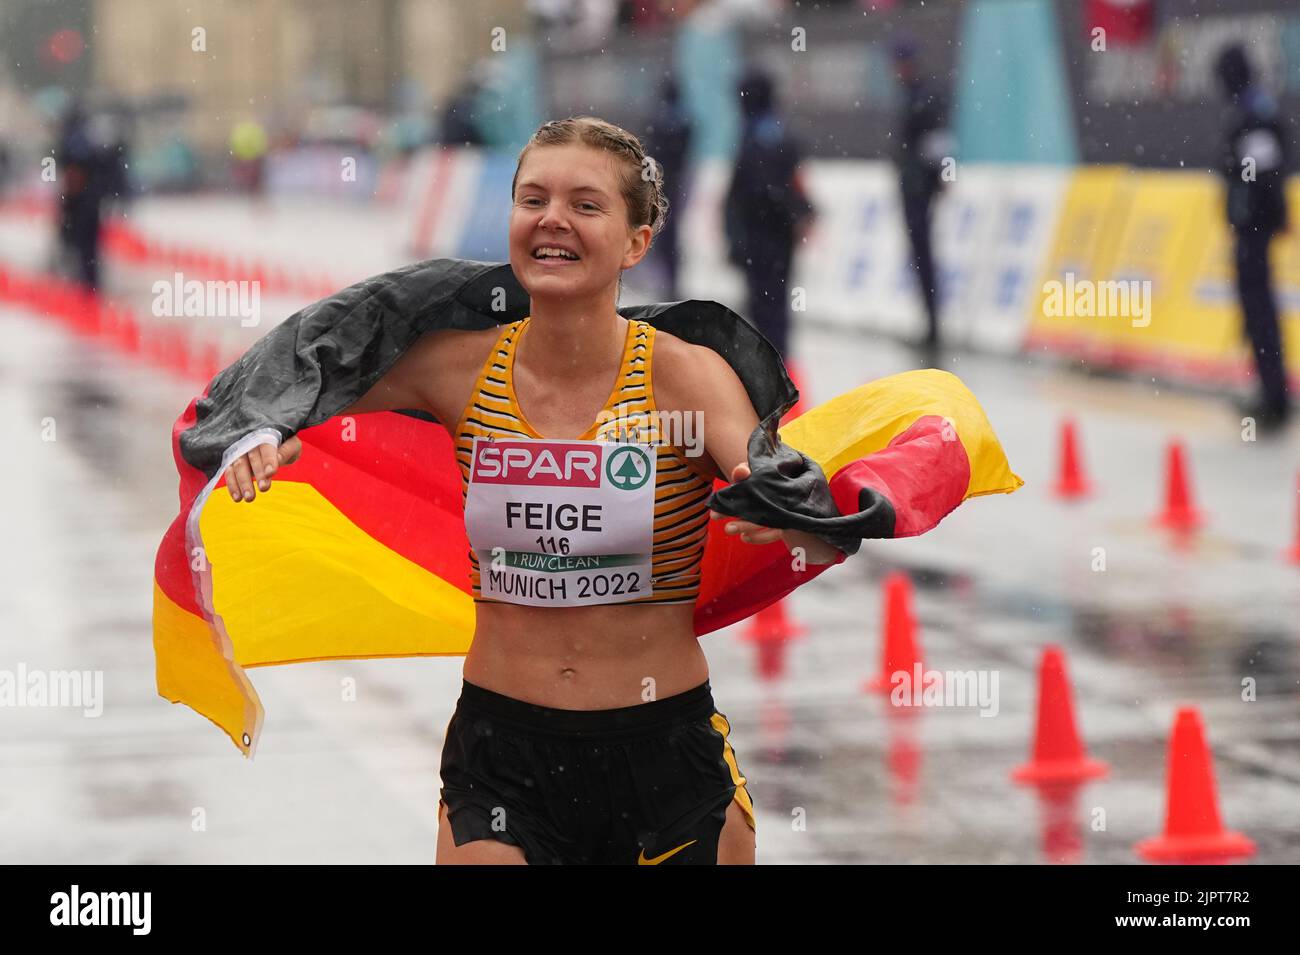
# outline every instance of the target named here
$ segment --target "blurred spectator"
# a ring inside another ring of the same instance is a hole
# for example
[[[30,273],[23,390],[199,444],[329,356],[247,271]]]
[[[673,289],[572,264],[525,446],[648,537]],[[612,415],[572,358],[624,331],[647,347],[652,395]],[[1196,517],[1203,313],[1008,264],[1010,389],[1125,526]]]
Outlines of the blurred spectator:
[[[104,188],[105,198],[111,202],[121,203],[128,198],[131,191],[128,171],[131,151],[128,133],[128,118],[124,114],[116,117],[103,116],[92,124],[92,130],[99,129],[98,140],[102,143],[105,181]]]
[[[916,45],[909,39],[900,39],[894,46],[893,55],[896,75],[902,95],[901,108],[898,118],[894,161],[898,168],[903,216],[912,254],[912,260],[927,317],[926,347],[933,348],[939,343],[937,281],[931,241],[931,222],[933,201],[943,187],[942,164],[948,142],[943,98],[919,76]]]
[[[1227,220],[1234,232],[1238,292],[1243,314],[1245,332],[1251,343],[1260,385],[1259,396],[1246,404],[1242,411],[1255,419],[1260,430],[1269,430],[1284,424],[1291,412],[1277,305],[1270,272],[1269,248],[1273,235],[1288,228],[1285,182],[1287,144],[1273,99],[1253,82],[1251,66],[1242,47],[1233,45],[1222,51],[1215,66],[1223,91],[1234,107],[1225,133],[1222,166],[1227,185]]]
[[[757,329],[786,357],[788,353],[789,313],[786,286],[791,269],[794,245],[809,228],[815,212],[800,183],[797,170],[802,150],[784,129],[781,119],[777,116],[773,81],[765,73],[753,69],[743,77],[737,87],[743,118],[742,137],[723,213],[731,261],[744,271],[748,292],[748,310]]]
[[[679,230],[686,203],[688,185],[687,164],[691,133],[690,121],[681,104],[678,84],[670,77],[661,85],[659,106],[647,129],[647,151],[659,167],[669,205],[669,213],[654,246],[663,265],[667,279],[666,301],[679,301]]]
[[[102,206],[107,199],[124,195],[126,191],[124,138],[103,117],[92,122],[79,102],[73,101],[66,112],[55,148],[55,165],[60,186],[59,235],[61,247],[74,256],[77,280],[86,288],[97,291],[100,287],[99,259]]]
[[[480,146],[485,144],[485,139],[477,121],[477,104],[482,88],[482,82],[475,78],[464,83],[449,102],[442,116],[440,139],[443,144],[450,145]]]

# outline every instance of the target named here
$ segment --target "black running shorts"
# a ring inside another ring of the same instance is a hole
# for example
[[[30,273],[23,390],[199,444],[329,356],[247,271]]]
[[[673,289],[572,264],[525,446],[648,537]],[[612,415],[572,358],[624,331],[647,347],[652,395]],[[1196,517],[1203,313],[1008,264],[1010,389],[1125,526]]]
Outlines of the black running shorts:
[[[738,801],[752,830],[755,824],[751,800],[728,738],[729,722],[714,706],[709,682],[675,696],[625,708],[590,711],[554,709],[511,698],[466,682],[448,727],[442,755],[440,803],[446,806],[456,846],[489,838],[521,847],[529,864],[716,864],[719,838],[730,802]]]

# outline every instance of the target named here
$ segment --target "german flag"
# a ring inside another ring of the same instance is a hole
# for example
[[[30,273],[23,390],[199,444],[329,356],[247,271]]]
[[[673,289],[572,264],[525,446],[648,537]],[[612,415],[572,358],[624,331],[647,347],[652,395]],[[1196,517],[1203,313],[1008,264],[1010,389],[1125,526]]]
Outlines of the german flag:
[[[474,633],[474,611],[459,473],[451,437],[432,416],[417,410],[338,416],[371,388],[417,338],[433,330],[490,328],[527,316],[529,298],[506,264],[436,258],[365,280],[292,315],[216,376],[177,419],[171,438],[180,481],[180,511],[161,541],[155,564],[154,641],[159,695],[188,705],[223,729],[247,757],[254,755],[264,711],[246,671],[253,667],[312,660],[466,654]],[[807,530],[836,545],[847,558],[865,538],[902,537],[926,532],[968,497],[1016,490],[1023,482],[1013,472],[975,396],[952,374],[931,370],[905,373],[862,385],[780,426],[799,395],[774,348],[741,317],[715,302],[691,301],[620,308],[619,313],[720,353],[736,371],[761,419],[749,442],[750,477],[731,486],[717,480],[710,507],[767,526]],[[718,521],[710,523],[694,625],[699,636],[747,618],[834,565],[803,565],[779,542],[758,547],[726,534]],[[305,447],[297,463],[280,469],[271,491],[245,506],[216,491],[230,462],[260,443],[277,444],[296,433]]]

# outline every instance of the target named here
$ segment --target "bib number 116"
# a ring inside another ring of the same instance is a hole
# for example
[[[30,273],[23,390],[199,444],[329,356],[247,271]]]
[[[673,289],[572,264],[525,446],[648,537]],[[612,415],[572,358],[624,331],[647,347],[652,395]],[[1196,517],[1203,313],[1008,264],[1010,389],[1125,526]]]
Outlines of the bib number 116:
[[[535,539],[540,552],[547,553],[569,555],[569,537],[544,537],[540,535]]]

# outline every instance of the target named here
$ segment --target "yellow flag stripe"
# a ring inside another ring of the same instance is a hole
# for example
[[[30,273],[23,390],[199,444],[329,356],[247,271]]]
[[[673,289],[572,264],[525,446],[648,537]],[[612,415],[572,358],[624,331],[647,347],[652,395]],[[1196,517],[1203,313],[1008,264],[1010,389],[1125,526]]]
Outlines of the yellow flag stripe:
[[[226,658],[220,647],[218,638],[206,621],[178,605],[155,582],[153,624],[157,686],[159,694],[169,701],[185,703],[220,727],[245,754],[249,754],[257,738],[263,715],[262,707],[255,691],[238,666]]]
[[[1023,480],[1011,471],[1007,458],[977,399],[955,375],[934,368],[898,374],[859,386],[803,414],[779,429],[782,440],[817,461],[829,480],[840,469],[865,456],[881,450],[922,416],[935,415],[948,419],[967,454],[971,474],[965,497],[1011,492],[1023,485]]]
[[[202,510],[200,527],[204,548],[212,568],[214,605],[234,643],[237,662],[244,667],[298,661],[357,657],[356,648],[365,647],[367,657],[465,654],[475,631],[473,600],[467,593],[370,537],[309,484],[284,480],[251,503],[236,503],[225,495],[213,495]]]

